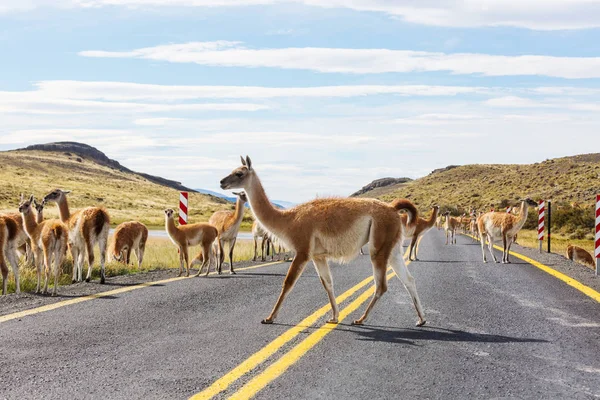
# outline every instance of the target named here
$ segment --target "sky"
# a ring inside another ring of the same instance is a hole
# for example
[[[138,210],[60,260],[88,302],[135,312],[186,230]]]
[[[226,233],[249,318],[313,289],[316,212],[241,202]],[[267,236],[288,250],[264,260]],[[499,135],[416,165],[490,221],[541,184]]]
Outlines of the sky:
[[[600,0],[421,0],[0,0],[0,150],[16,149],[30,144],[69,140],[91,144],[131,169],[179,181],[189,187],[218,190],[219,181],[240,164],[239,155],[250,156],[270,198],[297,202],[330,195],[346,196],[378,177],[420,177],[449,164],[493,163],[534,163],[549,158],[600,151]]]

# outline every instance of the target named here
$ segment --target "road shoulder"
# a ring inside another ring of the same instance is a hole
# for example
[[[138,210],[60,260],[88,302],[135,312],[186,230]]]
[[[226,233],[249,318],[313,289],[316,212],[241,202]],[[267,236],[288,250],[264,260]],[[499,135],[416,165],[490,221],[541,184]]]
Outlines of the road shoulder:
[[[11,314],[64,301],[97,294],[136,285],[161,281],[168,279],[177,277],[178,272],[178,268],[164,269],[118,276],[107,278],[106,283],[101,285],[98,278],[89,283],[83,282],[59,287],[58,295],[54,298],[49,295],[36,294],[31,292],[23,292],[19,294],[9,294],[4,296],[0,296],[0,316]],[[255,262],[251,261],[241,261],[235,263],[235,268],[245,268],[270,263],[270,261],[259,261]],[[228,271],[228,267],[225,267],[223,276],[229,276]],[[198,270],[190,270],[191,275],[195,274]],[[212,278],[197,277],[199,280]]]

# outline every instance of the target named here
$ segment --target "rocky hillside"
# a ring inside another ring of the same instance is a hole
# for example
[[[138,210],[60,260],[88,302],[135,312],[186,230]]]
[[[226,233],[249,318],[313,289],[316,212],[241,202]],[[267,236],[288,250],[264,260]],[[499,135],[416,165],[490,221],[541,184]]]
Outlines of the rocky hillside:
[[[32,194],[40,198],[56,187],[73,191],[69,196],[70,206],[74,209],[93,205],[108,208],[113,224],[128,220],[138,220],[150,225],[162,227],[164,223],[164,208],[178,208],[179,194],[180,189],[190,191],[190,222],[206,221],[214,211],[221,209],[229,209],[233,206],[225,200],[210,195],[198,193],[176,182],[146,174],[134,172],[112,160],[99,150],[85,144],[69,142],[30,146],[24,149],[0,152],[0,212],[16,212],[20,193]],[[48,206],[46,213],[49,217],[57,216],[56,206]]]
[[[352,194],[351,197],[356,197],[369,192],[373,192],[374,190],[382,188],[381,192],[385,192],[385,188],[389,188],[391,186],[396,185],[400,185],[412,181],[412,179],[408,178],[394,178],[389,177],[385,178],[381,178],[373,181],[367,185],[363,187],[358,191]]]
[[[360,196],[373,197],[389,200],[398,197],[407,197],[424,209],[435,203],[452,208],[464,210],[471,207],[487,209],[493,204],[498,207],[515,204],[520,198],[528,196],[536,200],[542,198],[554,200],[555,204],[577,203],[582,206],[592,206],[596,193],[600,193],[600,153],[596,153],[548,160],[530,165],[476,165],[452,166],[434,171],[425,177],[407,182],[402,182],[382,187],[374,187],[370,190],[358,192]]]
[[[183,191],[195,191],[184,186],[179,182],[174,181],[159,177],[143,173],[133,171],[121,165],[118,161],[111,159],[98,149],[83,143],[73,142],[54,142],[52,143],[31,145],[23,149],[18,149],[22,151],[41,151],[57,153],[62,153],[68,156],[73,156],[81,160],[86,159],[91,160],[100,165],[106,166],[122,172],[135,174],[143,177],[152,182],[178,190]]]

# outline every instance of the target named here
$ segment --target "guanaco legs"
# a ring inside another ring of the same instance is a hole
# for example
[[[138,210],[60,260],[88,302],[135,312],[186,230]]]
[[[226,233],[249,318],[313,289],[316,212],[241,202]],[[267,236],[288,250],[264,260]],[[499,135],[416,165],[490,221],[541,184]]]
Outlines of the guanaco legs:
[[[217,228],[218,232],[218,272],[220,275],[223,262],[225,257],[224,250],[225,243],[227,243],[229,247],[229,262],[230,260],[229,270],[230,274],[235,274],[233,267],[233,253],[244,212],[244,205],[247,201],[246,193],[242,192],[240,193],[234,193],[237,197],[237,199],[234,211],[217,211],[211,216],[208,222]]]
[[[455,238],[456,231],[460,224],[458,219],[450,215],[450,212],[446,212],[443,214],[445,217],[444,228],[446,232],[446,246],[448,243],[449,235],[451,244],[456,244],[456,236]]]
[[[418,260],[417,255],[420,240],[435,224],[438,216],[439,206],[433,206],[430,218],[426,220],[420,217],[412,224],[408,224],[408,218],[407,214],[402,214],[401,217],[405,234],[404,239],[411,239],[409,254],[409,260],[413,261],[413,252],[414,254],[414,260]]]
[[[134,251],[136,256],[139,270],[142,263],[145,250],[145,247],[148,236],[148,228],[143,224],[136,221],[132,221],[128,222],[125,222],[117,226],[114,232],[109,248],[114,260],[124,263],[129,266],[131,259],[131,252]]]
[[[20,203],[19,210],[23,217],[23,223],[24,229],[30,240],[37,270],[37,280],[36,293],[40,292],[42,261],[44,265],[45,277],[43,293],[48,293],[48,284],[51,270],[53,269],[54,275],[54,284],[52,296],[56,296],[57,292],[59,272],[67,250],[68,234],[68,230],[66,225],[57,219],[47,220],[37,223],[32,210],[33,200],[33,194],[29,199]]]
[[[322,283],[328,295],[332,309],[332,318],[327,322],[338,323],[339,312],[335,297],[328,261],[333,260],[347,261],[357,256],[360,247],[368,243],[376,287],[374,295],[362,316],[353,323],[362,324],[377,301],[387,290],[386,270],[389,263],[411,295],[418,317],[418,327],[426,323],[414,280],[408,270],[402,256],[402,243],[403,229],[398,210],[405,209],[410,214],[409,221],[416,219],[418,214],[414,205],[406,199],[398,199],[389,204],[375,199],[358,198],[318,199],[284,210],[277,209],[270,202],[248,156],[242,162],[242,166],[220,181],[221,189],[243,188],[247,194],[252,211],[260,224],[269,232],[277,237],[287,248],[295,251],[296,255],[288,271],[279,297],[270,315],[261,322],[267,324],[273,323],[284,300],[303,271],[308,261],[312,260]]]
[[[181,276],[185,265],[187,277],[190,273],[190,268],[188,247],[200,244],[202,257],[198,256],[191,265],[202,262],[196,277],[200,275],[205,265],[207,266],[206,276],[208,275],[212,258],[212,244],[217,239],[218,233],[215,227],[206,223],[200,223],[175,226],[173,209],[165,209],[165,224],[166,230],[172,242],[177,246],[179,251],[180,265],[179,276]]]
[[[87,253],[88,266],[86,282],[90,282],[94,258],[94,245],[98,243],[100,254],[101,274],[100,283],[105,284],[105,265],[107,244],[110,225],[110,219],[108,213],[103,208],[95,207],[88,207],[71,213],[67,201],[67,195],[71,191],[64,191],[60,189],[56,189],[44,197],[43,202],[56,202],[59,209],[60,220],[67,225],[69,232],[70,247],[74,265],[73,270],[73,282],[82,282],[84,258]]]
[[[489,212],[482,215],[477,219],[477,223],[479,234],[483,258],[483,262],[487,262],[485,251],[485,240],[487,237],[489,251],[493,258],[494,262],[498,262],[493,252],[493,246],[494,240],[502,239],[503,243],[503,252],[502,263],[510,263],[509,258],[510,247],[513,242],[516,235],[526,221],[528,213],[528,206],[537,206],[536,202],[528,198],[521,200],[520,212],[518,216],[507,213],[495,212]]]
[[[271,259],[272,261],[274,256],[275,250],[275,246],[268,234],[260,225],[256,220],[252,226],[252,231],[254,242],[254,254],[253,261],[256,261],[257,257],[257,249],[258,241],[261,240],[261,260],[265,262],[265,248],[268,254],[270,248],[271,250]]]

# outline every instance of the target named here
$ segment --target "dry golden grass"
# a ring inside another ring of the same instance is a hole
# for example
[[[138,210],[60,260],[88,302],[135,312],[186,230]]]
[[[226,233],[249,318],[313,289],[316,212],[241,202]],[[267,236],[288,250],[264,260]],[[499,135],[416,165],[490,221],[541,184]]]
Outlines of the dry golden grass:
[[[179,256],[176,247],[172,244],[170,240],[161,238],[148,238],[143,264],[139,270],[137,267],[137,258],[132,254],[132,264],[127,266],[122,263],[113,261],[110,256],[106,259],[111,261],[106,263],[106,276],[110,277],[154,270],[159,270],[174,269],[173,273],[175,276],[179,267]],[[21,290],[27,292],[34,292],[37,282],[37,274],[35,269],[31,266],[25,266],[23,261],[20,270]],[[250,240],[238,240],[234,252],[234,262],[249,260],[253,258],[253,242]],[[63,266],[63,269],[59,279],[59,286],[67,285],[71,283],[72,275],[72,260],[69,256]],[[99,257],[97,246],[96,248],[96,261],[92,273],[93,280],[100,277]],[[8,279],[8,293],[14,293],[15,287],[14,279],[11,268]],[[197,246],[190,249],[190,261],[196,256],[200,248]],[[53,276],[50,281],[49,287],[53,287]],[[87,266],[83,269],[84,277],[87,273]],[[215,264],[211,265],[211,271],[215,269]]]
[[[162,228],[164,224],[164,209],[169,207],[177,210],[179,202],[179,192],[174,189],[151,182],[138,175],[117,170],[84,158],[78,161],[79,157],[59,152],[29,151],[0,152],[0,213],[9,212],[16,212],[20,193],[33,194],[39,199],[55,188],[70,190],[69,204],[72,209],[76,209],[91,206],[101,206],[107,209],[111,217],[112,227],[124,221],[135,220],[139,221],[150,227]],[[234,205],[221,199],[198,193],[189,193],[189,222],[206,222],[215,211],[233,209]],[[57,206],[49,205],[45,211],[46,218],[54,218],[58,216]],[[246,211],[243,227],[249,231],[252,223],[249,211]]]
[[[593,255],[594,253],[594,241],[582,239],[582,240],[571,239],[564,235],[552,233],[551,252],[565,256],[566,250],[569,244],[578,246],[583,248]],[[522,246],[537,249],[539,246],[539,242],[537,239],[537,232],[532,230],[522,230],[518,232],[517,243]],[[547,252],[547,241],[544,239],[543,246],[543,251]]]
[[[488,210],[491,204],[498,206],[502,204],[515,205],[519,199],[528,196],[534,199],[553,199],[555,204],[577,202],[582,206],[589,206],[593,204],[598,188],[598,181],[600,177],[600,154],[584,155],[554,159],[530,165],[466,165],[435,173],[408,183],[377,188],[362,195],[364,197],[375,197],[387,201],[400,197],[409,198],[424,212],[433,204],[466,211],[471,207]]]

